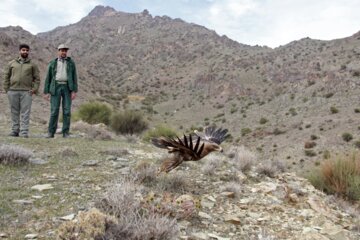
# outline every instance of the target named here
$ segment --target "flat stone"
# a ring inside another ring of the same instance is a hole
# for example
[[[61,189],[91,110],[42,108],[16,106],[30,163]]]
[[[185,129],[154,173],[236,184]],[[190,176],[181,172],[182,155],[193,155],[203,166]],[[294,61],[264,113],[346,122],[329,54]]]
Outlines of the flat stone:
[[[196,238],[197,239],[207,240],[208,238],[207,234],[203,233],[204,232],[200,232],[196,233],[192,233],[191,236]]]
[[[25,239],[36,239],[38,236],[38,234],[27,234],[26,236],[25,234]]]
[[[13,202],[19,204],[28,205],[33,204],[33,200],[23,200],[19,199],[21,200],[13,200]]]
[[[40,185],[36,185],[32,187],[31,188],[31,189],[41,191],[53,189],[52,185],[50,184],[42,184]]]
[[[235,197],[235,193],[233,192],[222,192],[221,195],[224,196],[228,197],[229,198],[234,198]]]
[[[74,219],[75,218],[75,214],[69,214],[69,215],[61,217],[59,218],[62,220],[66,221],[70,221]]]
[[[0,238],[7,238],[9,236],[5,233],[0,233]]]
[[[199,212],[198,215],[203,218],[208,219],[212,219],[212,217],[208,214],[203,212]]]
[[[212,238],[214,238],[218,240],[230,240],[230,238],[224,238],[211,233],[209,233],[208,236]]]
[[[49,162],[39,158],[30,158],[29,161],[30,163],[38,165],[43,165],[48,163]]]
[[[94,160],[90,160],[85,162],[81,165],[86,166],[97,166],[99,162],[100,161]]]
[[[224,217],[224,221],[227,222],[237,225],[241,224],[241,220],[236,216],[231,215],[227,215]]]

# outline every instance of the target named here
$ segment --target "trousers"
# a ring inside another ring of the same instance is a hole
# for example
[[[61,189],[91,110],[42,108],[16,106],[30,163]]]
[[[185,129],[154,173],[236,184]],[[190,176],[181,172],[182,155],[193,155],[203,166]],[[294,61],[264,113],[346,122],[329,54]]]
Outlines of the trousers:
[[[71,94],[67,84],[56,84],[55,89],[55,94],[51,96],[50,103],[51,107],[50,120],[49,119],[48,133],[49,133],[53,135],[56,133],[58,122],[60,107],[60,103],[62,105],[63,121],[62,130],[62,134],[69,133],[70,128],[71,112],[71,106],[72,102],[71,98]]]
[[[12,127],[12,131],[13,133],[17,133],[21,135],[27,135],[29,130],[29,125],[31,109],[32,101],[32,96],[30,92],[28,91],[15,91],[9,90],[7,93],[8,98],[10,106],[11,113]]]

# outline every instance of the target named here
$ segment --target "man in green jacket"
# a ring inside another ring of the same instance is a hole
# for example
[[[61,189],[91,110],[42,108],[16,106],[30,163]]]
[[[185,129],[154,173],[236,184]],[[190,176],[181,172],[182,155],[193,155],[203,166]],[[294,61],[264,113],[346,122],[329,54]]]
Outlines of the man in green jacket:
[[[70,122],[71,116],[71,106],[72,100],[76,99],[76,94],[78,89],[77,80],[77,76],[75,62],[71,58],[67,56],[68,48],[65,44],[60,44],[58,47],[58,57],[49,62],[44,88],[45,99],[50,100],[51,107],[51,111],[49,123],[48,130],[47,138],[53,138],[57,128],[58,119],[59,115],[60,103],[62,102],[63,121],[62,130],[63,137],[65,138],[69,137]]]
[[[20,56],[17,58],[9,62],[4,71],[4,82],[3,86],[6,93],[7,93],[10,105],[12,125],[12,130],[9,136],[18,137],[19,135],[28,139],[29,124],[32,101],[32,96],[37,93],[39,87],[40,81],[39,69],[37,65],[28,58],[30,47],[26,44],[20,44],[19,49]]]

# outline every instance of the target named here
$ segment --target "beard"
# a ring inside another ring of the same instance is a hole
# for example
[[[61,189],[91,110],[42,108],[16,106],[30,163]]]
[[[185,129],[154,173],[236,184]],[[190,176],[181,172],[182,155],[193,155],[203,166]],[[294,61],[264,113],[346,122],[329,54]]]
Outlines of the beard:
[[[28,57],[28,53],[21,53],[21,57],[25,59]]]

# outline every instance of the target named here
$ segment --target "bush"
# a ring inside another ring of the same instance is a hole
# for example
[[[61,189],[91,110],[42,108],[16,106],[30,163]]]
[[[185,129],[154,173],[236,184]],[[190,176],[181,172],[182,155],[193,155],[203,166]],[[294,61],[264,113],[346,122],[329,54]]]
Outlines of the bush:
[[[155,129],[148,130],[145,134],[143,138],[143,140],[148,141],[152,138],[159,137],[164,136],[162,137],[167,137],[171,138],[176,136],[177,135],[176,131],[164,125],[159,125],[154,128]]]
[[[309,157],[313,157],[317,155],[315,151],[308,149],[304,151],[305,155]]]
[[[323,162],[318,170],[314,170],[308,178],[313,185],[317,188],[329,194],[337,194],[342,196],[350,200],[360,200],[360,159],[359,154],[353,154],[350,156],[344,156],[337,159],[333,159],[327,160]]]
[[[330,112],[333,114],[335,114],[339,112],[339,111],[335,106],[331,106],[330,108]]]
[[[308,148],[306,149],[312,148],[316,146],[316,142],[310,141],[306,141],[304,145],[304,148]]]
[[[15,165],[25,163],[27,163],[32,155],[32,153],[30,150],[14,145],[0,145],[0,164],[9,165]]]
[[[109,125],[112,110],[111,109],[107,104],[95,101],[94,101],[87,103],[83,104],[80,106],[77,114],[80,119],[90,124],[94,124],[103,123],[107,125]]]
[[[342,139],[347,142],[351,141],[353,138],[352,134],[346,132],[342,134]]]
[[[262,117],[259,122],[260,124],[264,124],[268,122],[268,119],[267,119],[263,117]]]
[[[242,128],[241,131],[241,135],[244,136],[250,133],[251,133],[251,129],[249,128]]]
[[[110,125],[113,130],[118,134],[128,134],[132,135],[134,134],[143,132],[148,126],[147,122],[143,119],[143,117],[141,113],[131,110],[126,110],[126,111],[113,114]]]

